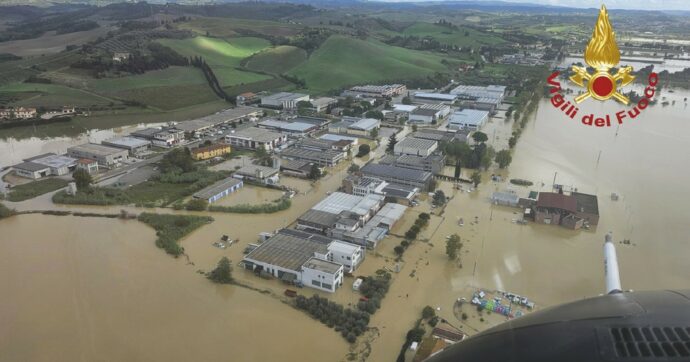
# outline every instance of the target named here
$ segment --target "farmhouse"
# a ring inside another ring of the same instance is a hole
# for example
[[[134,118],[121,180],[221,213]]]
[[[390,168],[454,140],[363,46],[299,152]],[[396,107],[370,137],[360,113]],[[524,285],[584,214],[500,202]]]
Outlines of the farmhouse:
[[[470,109],[462,109],[464,110],[459,110],[453,113],[450,118],[448,124],[448,129],[454,129],[458,130],[465,129],[475,131],[480,130],[481,128],[486,122],[488,120],[489,114],[487,111],[476,110]]]
[[[101,142],[104,145],[127,150],[130,156],[134,157],[139,156],[143,154],[148,151],[152,142],[132,137],[115,137]]]
[[[551,224],[560,225],[572,229],[579,229],[587,225],[597,226],[599,219],[597,196],[574,192],[570,196],[562,193],[540,192],[538,196],[533,215],[535,222],[546,224]]]
[[[269,152],[271,152],[287,142],[287,135],[265,129],[254,127],[250,127],[225,136],[225,141],[234,147],[254,150],[262,148]]]
[[[438,147],[438,142],[432,140],[415,138],[408,137],[396,143],[394,147],[394,153],[397,155],[410,155],[421,156],[425,157],[431,155]]]
[[[275,277],[289,283],[294,283],[328,292],[335,292],[341,286],[345,269],[344,265],[328,260],[337,258],[333,257],[333,253],[329,248],[332,244],[339,242],[327,237],[294,230],[282,229],[244,257],[242,263],[244,268],[259,273]],[[337,250],[338,256],[343,255],[347,252],[345,247],[336,246],[332,248]]]
[[[191,155],[194,160],[207,160],[216,157],[221,157],[227,154],[231,154],[231,146],[227,144],[217,144],[208,146],[196,148],[191,150]]]
[[[90,143],[79,145],[68,148],[68,156],[78,159],[84,158],[97,161],[99,165],[109,167],[118,167],[120,164],[128,159],[129,152],[127,150],[113,147]]]
[[[272,95],[261,97],[261,106],[270,108],[290,110],[296,109],[300,101],[309,102],[309,95],[298,93],[280,92]]]
[[[212,203],[219,200],[240,189],[243,185],[243,181],[235,178],[230,178],[223,180],[219,181],[193,194],[193,198],[207,201],[208,203]]]

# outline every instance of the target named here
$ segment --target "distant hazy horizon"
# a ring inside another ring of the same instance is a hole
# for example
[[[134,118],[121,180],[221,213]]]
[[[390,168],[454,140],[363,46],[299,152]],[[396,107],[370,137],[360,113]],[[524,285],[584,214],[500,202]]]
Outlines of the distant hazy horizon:
[[[450,1],[493,2],[498,1],[517,3],[522,3],[580,8],[599,8],[603,2],[610,9],[645,10],[679,10],[690,11],[690,0],[609,0],[605,1],[597,0],[447,0]],[[446,1],[444,0],[371,0],[373,1],[396,2],[412,2],[435,1]]]

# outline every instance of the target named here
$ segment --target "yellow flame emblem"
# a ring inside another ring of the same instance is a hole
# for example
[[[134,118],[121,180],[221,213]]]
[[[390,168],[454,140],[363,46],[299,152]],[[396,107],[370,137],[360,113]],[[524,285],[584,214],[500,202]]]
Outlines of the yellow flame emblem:
[[[594,74],[590,74],[585,67],[572,66],[574,74],[569,78],[572,82],[581,87],[586,88],[587,92],[575,98],[575,102],[580,103],[590,97],[602,101],[613,98],[626,105],[630,100],[616,89],[632,82],[636,78],[630,74],[633,69],[629,66],[620,68],[615,75],[610,75],[609,70],[620,62],[620,52],[615,39],[615,33],[610,22],[606,7],[602,4],[597,22],[594,28],[592,37],[585,49],[584,55],[585,61],[588,65],[596,70]],[[586,80],[588,85],[583,85]]]

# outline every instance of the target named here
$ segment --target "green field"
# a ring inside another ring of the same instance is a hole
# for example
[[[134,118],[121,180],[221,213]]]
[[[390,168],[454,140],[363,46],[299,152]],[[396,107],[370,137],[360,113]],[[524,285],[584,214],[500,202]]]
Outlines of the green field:
[[[506,41],[498,36],[488,33],[481,32],[470,28],[461,27],[457,30],[439,25],[428,23],[418,22],[405,29],[402,34],[406,36],[430,37],[438,41],[443,44],[448,44],[463,47],[477,47],[483,45],[494,45],[503,43]]]
[[[307,53],[303,49],[292,46],[279,46],[277,47],[268,49],[254,55],[250,58],[245,65],[249,69],[275,74],[281,74],[289,71],[307,60]]]
[[[114,100],[90,92],[54,84],[14,83],[0,86],[0,94],[7,96],[14,96],[22,99],[12,103],[17,106],[50,107],[60,107],[65,105],[69,105],[81,107],[104,105],[110,104]]]
[[[50,192],[58,190],[67,186],[68,182],[62,179],[52,178],[35,181],[25,184],[14,186],[11,190],[7,197],[8,201],[18,202],[27,200],[44,194]]]
[[[448,69],[441,63],[442,57],[427,52],[417,51],[387,45],[374,40],[363,40],[339,36],[332,36],[317,50],[313,53],[307,62],[299,66],[289,73],[306,80],[307,88],[312,92],[324,92],[350,85],[386,81],[398,81],[421,78],[436,72],[443,72]]]
[[[298,34],[303,26],[270,21],[244,19],[222,18],[214,18],[201,18],[195,19],[189,22],[180,23],[177,28],[189,30],[201,35],[208,34],[212,36],[226,38],[240,36],[243,34],[252,33],[274,36],[292,36]]]
[[[201,56],[213,70],[215,74],[223,87],[239,84],[255,82],[270,78],[270,76],[243,71],[238,69],[242,60],[264,49],[268,48],[270,44],[267,40],[251,37],[235,38],[227,40],[199,36],[194,38],[181,40],[173,39],[165,39],[159,40],[160,43],[173,49],[186,57]]]

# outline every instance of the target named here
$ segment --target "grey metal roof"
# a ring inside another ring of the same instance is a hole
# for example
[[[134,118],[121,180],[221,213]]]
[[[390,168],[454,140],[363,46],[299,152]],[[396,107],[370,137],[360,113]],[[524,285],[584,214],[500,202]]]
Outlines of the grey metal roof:
[[[71,157],[60,155],[50,154],[46,154],[40,157],[35,158],[30,162],[54,168],[58,168],[71,167],[76,165],[77,159]]]
[[[23,161],[28,162],[33,161],[39,159],[45,158],[45,157],[57,155],[54,153],[45,153],[39,155],[24,159],[23,160]]]
[[[242,138],[264,143],[271,142],[284,136],[282,133],[272,131],[265,129],[254,127],[250,127],[236,132],[233,134],[229,134],[228,137],[233,138]]]
[[[377,127],[380,126],[380,120],[371,118],[364,118],[349,125],[348,128],[353,129],[363,130],[367,131]]]
[[[415,92],[414,97],[417,98],[421,98],[432,99],[448,101],[453,101],[458,97],[454,94],[447,94],[435,93],[419,92]]]
[[[287,101],[296,100],[304,97],[308,97],[308,95],[306,94],[296,93],[284,92],[280,92],[271,95],[265,96],[261,98],[262,102],[267,101]]]
[[[335,160],[343,157],[343,153],[339,151],[331,150],[315,151],[315,150],[300,148],[288,148],[280,153],[285,157],[291,157],[300,159],[311,160]]]
[[[109,145],[116,147],[135,148],[148,146],[151,143],[137,138],[131,137],[113,137],[102,142],[102,144]]]
[[[415,182],[426,182],[433,176],[429,172],[399,167],[398,166],[378,164],[368,164],[361,168],[362,173],[366,175],[377,176],[385,178],[387,177]]]
[[[13,166],[13,168],[27,171],[32,172],[40,171],[44,170],[49,169],[49,166],[44,165],[32,162],[24,162]]]
[[[277,266],[286,269],[296,271],[300,271],[303,264],[313,257],[316,252],[323,254],[328,253],[328,244],[323,243],[318,241],[318,239],[306,238],[285,233],[280,232],[264,242],[257,248],[251,252],[244,258],[245,260],[261,262]]]
[[[68,151],[72,151],[71,150],[84,153],[88,153],[99,156],[105,156],[122,153],[128,151],[119,148],[112,147],[91,143],[84,144],[75,146],[68,148]]]
[[[427,109],[421,108],[419,108],[411,112],[411,115],[434,116],[438,111],[439,113],[439,110]]]
[[[433,140],[423,139],[410,137],[406,137],[395,145],[397,149],[397,147],[413,148],[421,150],[427,150],[435,146],[437,142]]]
[[[321,226],[330,228],[334,226],[339,219],[339,215],[324,211],[312,209],[310,209],[299,217],[298,221],[314,224]]]
[[[272,128],[276,128],[282,130],[292,131],[297,132],[305,132],[311,129],[316,127],[315,125],[310,123],[294,122],[279,121],[277,120],[269,119],[259,123],[259,126]]]
[[[242,183],[242,181],[234,178],[230,178],[223,180],[219,181],[201,190],[194,194],[193,195],[194,198],[204,199],[207,200],[214,196],[219,194],[237,185]]]
[[[258,171],[263,172],[263,177],[269,177],[278,173],[279,169],[274,168],[265,166],[257,165],[246,165],[235,171],[235,173],[239,175],[250,176],[255,177]]]
[[[450,116],[449,124],[453,124],[472,125],[478,126],[482,124],[487,120],[489,113],[485,111],[470,109],[463,109],[455,112]]]

